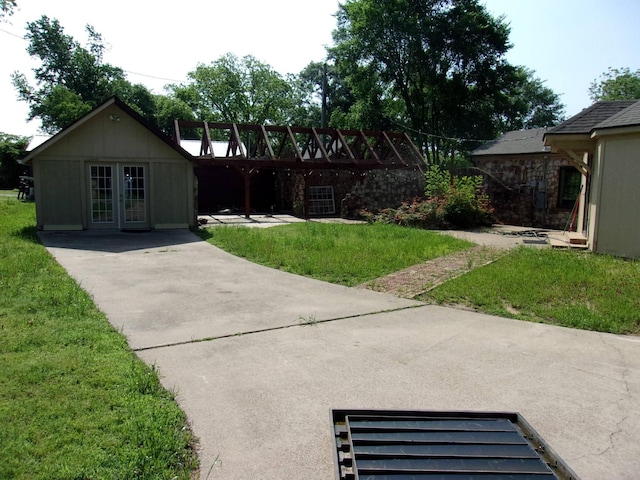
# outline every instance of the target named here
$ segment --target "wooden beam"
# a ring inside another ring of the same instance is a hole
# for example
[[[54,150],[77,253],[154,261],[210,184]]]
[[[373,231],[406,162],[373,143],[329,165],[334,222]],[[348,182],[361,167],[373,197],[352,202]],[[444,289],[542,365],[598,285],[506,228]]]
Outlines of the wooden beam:
[[[259,134],[263,140],[268,151],[270,156],[271,160],[275,160],[277,158],[276,157],[273,150],[266,130],[264,126],[260,125],[260,132]]]
[[[303,164],[315,169],[322,168],[352,168],[357,166],[362,169],[381,168],[401,168],[413,166],[422,169],[424,162],[423,157],[406,133],[357,130],[348,130],[230,123],[182,121],[174,121],[177,136],[185,129],[203,129],[199,160],[201,164],[205,164],[204,157],[209,156],[211,160],[230,160],[250,160],[254,162],[272,162],[268,165],[260,164],[264,168],[287,168],[291,164]],[[229,133],[226,154],[216,157],[211,138],[218,138],[220,132]],[[255,143],[248,141],[248,146],[242,143],[246,135],[258,139]]]
[[[247,153],[243,148],[242,143],[237,124],[233,123],[232,125],[230,139],[227,150],[227,156],[230,156],[230,152],[235,158],[237,155],[237,151],[240,150],[240,157],[246,160],[248,151]]]
[[[351,160],[356,161],[356,158],[348,144],[344,136],[340,130],[336,130],[337,136],[341,144],[341,148],[345,151],[346,151],[347,155]]]
[[[174,121],[174,128],[175,136],[175,140],[178,145],[180,145],[181,136],[180,131],[180,121],[176,119]]]
[[[405,132],[404,134],[404,141],[408,144],[410,149],[419,161],[417,164],[420,170],[424,173],[423,167],[424,161],[424,157],[423,155],[411,139]]]
[[[391,140],[389,136],[386,132],[383,132],[383,133],[385,140],[388,144],[397,160],[406,165],[406,163],[400,154],[395,147],[394,143]]]
[[[206,121],[204,123],[204,134],[202,139],[201,150],[201,155],[207,155],[207,149],[209,150],[209,154],[215,159],[215,155],[209,127]],[[204,144],[206,140],[206,149]]]
[[[234,166],[243,178],[244,192],[244,210],[245,218],[250,218],[251,210],[251,178],[255,170],[251,168],[247,167],[238,166]]]
[[[570,162],[576,166],[581,173],[585,175],[588,174],[592,174],[592,168],[588,164],[584,162],[581,156],[574,151],[570,150],[558,150],[563,154],[569,157]]]
[[[295,152],[297,160],[301,161],[299,162],[304,162],[303,156],[302,155],[297,144],[297,142],[293,133],[293,129],[290,127],[286,127],[286,133],[291,142]]]
[[[331,163],[332,161],[329,157],[323,143],[318,134],[315,128],[312,128],[311,130],[316,143],[316,144],[321,152],[323,157],[327,162]],[[315,159],[315,154],[314,157]]]
[[[361,139],[374,160],[379,164],[380,164],[384,163],[382,161],[377,154],[374,147],[371,145],[364,131],[359,131],[358,135],[359,135],[360,140]]]

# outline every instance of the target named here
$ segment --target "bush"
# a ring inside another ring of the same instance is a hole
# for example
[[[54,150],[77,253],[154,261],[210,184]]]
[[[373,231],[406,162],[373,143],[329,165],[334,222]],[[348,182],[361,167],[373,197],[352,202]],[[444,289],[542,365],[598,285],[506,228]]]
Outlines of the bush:
[[[482,192],[482,178],[478,176],[466,176],[450,177],[449,173],[435,165],[426,173],[426,185],[425,189],[426,199],[416,198],[409,202],[404,202],[396,209],[391,208],[382,210],[375,214],[364,210],[360,213],[368,222],[392,223],[400,225],[428,229],[470,228],[480,226],[490,226],[493,222],[493,210],[490,205],[488,196]]]

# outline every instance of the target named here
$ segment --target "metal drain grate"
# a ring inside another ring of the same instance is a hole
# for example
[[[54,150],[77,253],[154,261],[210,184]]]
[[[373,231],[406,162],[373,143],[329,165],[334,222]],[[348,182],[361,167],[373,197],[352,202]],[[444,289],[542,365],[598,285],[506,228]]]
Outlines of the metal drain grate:
[[[529,480],[580,480],[575,475],[520,415],[515,413],[461,412],[424,412],[332,410],[335,444],[336,475],[339,480],[459,480],[463,479],[484,480],[494,479]]]

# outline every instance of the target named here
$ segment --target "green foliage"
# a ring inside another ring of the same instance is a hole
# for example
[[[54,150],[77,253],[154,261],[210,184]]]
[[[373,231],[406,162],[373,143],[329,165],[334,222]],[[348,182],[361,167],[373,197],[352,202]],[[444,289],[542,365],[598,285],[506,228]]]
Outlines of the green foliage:
[[[25,175],[28,171],[27,167],[18,163],[18,161],[24,154],[29,141],[29,137],[21,137],[0,132],[0,188],[5,189],[12,189],[17,187],[19,183],[19,175]]]
[[[105,48],[101,35],[90,26],[86,27],[88,38],[88,46],[83,46],[66,33],[57,19],[50,19],[43,15],[38,21],[28,23],[26,37],[29,41],[27,52],[42,63],[39,67],[33,68],[37,86],[30,85],[23,73],[15,72],[12,76],[12,82],[18,93],[19,98],[29,104],[29,120],[36,118],[41,120],[43,130],[49,133],[55,133],[113,96],[118,96],[139,112],[142,116],[155,123],[155,97],[142,85],[134,85],[127,81],[122,69],[102,62]]]
[[[0,0],[0,20],[2,20],[6,15],[7,17],[12,15],[16,7],[16,0]]]
[[[478,176],[458,176],[452,177],[448,171],[434,164],[425,175],[425,191],[426,199],[415,199],[410,202],[405,202],[396,209],[385,209],[376,214],[368,212],[360,212],[370,222],[389,223],[426,229],[468,228],[491,225],[493,210],[490,206],[488,196],[482,192],[482,178]]]
[[[364,124],[359,117],[364,116],[356,112],[358,107],[354,106],[358,101],[346,81],[333,63],[312,62],[298,75],[297,80],[302,90],[305,108],[309,114],[310,122],[300,124],[308,126],[321,126],[322,95],[323,83],[326,94],[326,111],[325,120],[326,126],[337,128],[349,128],[360,129]]]
[[[360,128],[375,128],[386,129],[392,126],[405,125],[420,137],[415,140],[428,152],[430,162],[442,152],[463,151],[474,145],[468,139],[493,138],[511,124],[531,125],[552,122],[562,109],[557,97],[524,69],[512,66],[505,60],[505,54],[511,46],[508,41],[509,29],[503,18],[493,18],[478,0],[348,0],[340,5],[337,15],[338,26],[334,33],[335,46],[328,51],[340,76],[344,79],[355,99],[342,114],[344,119]]]
[[[172,136],[175,134],[174,119],[187,120],[197,120],[188,104],[181,100],[172,96],[156,95],[155,98],[155,121],[159,128],[166,134]]]
[[[591,83],[589,90],[590,98],[594,101],[633,100],[640,99],[640,69],[633,72],[627,67],[618,69],[609,68],[607,72],[602,74],[599,81],[595,80]]]
[[[307,222],[265,229],[258,229],[239,227],[216,227],[200,233],[209,242],[234,254],[270,267],[342,285],[353,286],[427,260],[468,248],[472,244],[450,237],[418,229],[407,230],[394,225],[352,225]]]
[[[500,132],[555,126],[564,120],[564,106],[560,101],[559,96],[549,88],[545,86],[544,82],[535,76],[535,71],[522,67],[516,67],[516,80],[509,90],[503,114],[497,117]]]
[[[35,219],[34,204],[0,198],[0,311],[0,392],[0,423],[2,427],[0,457],[0,479],[144,479],[171,478],[187,480],[197,467],[197,458],[193,449],[194,439],[172,393],[160,387],[156,370],[149,368],[131,352],[123,336],[114,330],[86,293],[66,273],[39,243],[34,228]]]
[[[584,252],[521,247],[494,263],[443,284],[419,299],[446,304],[460,304],[491,314],[524,320],[562,325],[569,327],[615,333],[640,333],[640,297],[637,293],[640,289],[640,262]]]
[[[200,64],[188,75],[192,82],[185,84],[168,86],[172,95],[189,106],[199,120],[241,123],[270,124],[287,124],[291,118],[295,116],[302,101],[295,96],[296,91],[288,81],[273,70],[270,66],[259,61],[252,56],[246,56],[241,59],[231,54],[227,54],[208,65]]]

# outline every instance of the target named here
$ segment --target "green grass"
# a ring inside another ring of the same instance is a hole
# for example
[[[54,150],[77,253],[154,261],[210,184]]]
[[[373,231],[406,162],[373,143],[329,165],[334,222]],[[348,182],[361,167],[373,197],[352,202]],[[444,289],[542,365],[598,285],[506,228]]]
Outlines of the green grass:
[[[2,195],[0,202],[0,387],[0,479],[187,479],[197,467],[193,436],[172,394],[161,387],[156,369],[148,367],[131,352],[124,337],[114,330],[86,293],[75,283],[38,242],[35,232],[34,204],[20,202]]]
[[[520,247],[493,263],[450,281],[419,297],[421,301],[451,305],[460,305],[498,316],[612,333],[640,334],[640,262],[584,252]],[[363,225],[323,224],[311,222],[264,229],[237,227],[217,227],[199,232],[205,239],[229,252],[267,266],[347,286],[360,284],[424,261],[470,247],[469,243],[428,231],[381,224]]]
[[[576,328],[623,334],[640,334],[640,262],[585,252],[520,247],[492,264],[448,282],[419,298],[421,300],[446,304],[461,304],[483,312],[505,317],[553,324]]]
[[[353,286],[428,260],[471,247],[471,243],[448,236],[423,230],[399,227],[394,225],[374,224],[351,225],[332,223],[305,222],[263,229],[227,226],[222,226],[202,231],[201,235],[211,243],[233,254],[270,267],[342,285]]]

